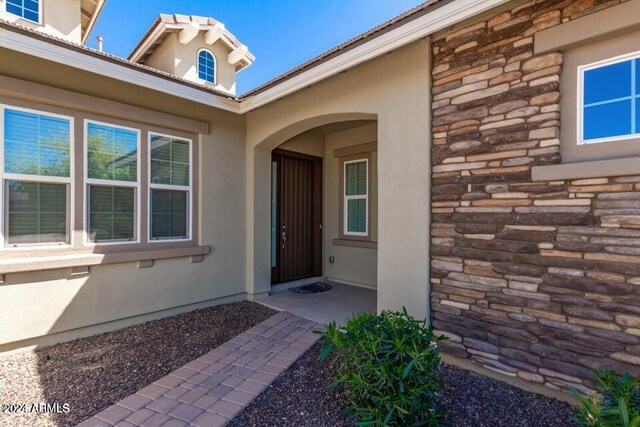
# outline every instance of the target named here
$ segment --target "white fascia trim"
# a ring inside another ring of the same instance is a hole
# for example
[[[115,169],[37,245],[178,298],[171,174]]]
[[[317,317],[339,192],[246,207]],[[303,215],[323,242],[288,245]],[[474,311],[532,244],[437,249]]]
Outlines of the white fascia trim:
[[[511,0],[456,0],[442,6],[438,9],[358,46],[315,67],[262,92],[252,96],[241,102],[240,107],[241,113],[245,113],[332,76],[340,73],[350,68],[439,31],[464,20],[506,3]]]
[[[81,39],[82,44],[85,44],[96,23],[99,16],[106,1],[107,0],[97,0],[96,7],[91,17],[84,34]]]
[[[182,29],[184,26],[177,24],[167,24],[161,22],[153,32],[147,37],[145,41],[137,50],[133,52],[129,55],[128,59],[133,62],[138,62],[145,52],[146,53],[150,49],[157,40],[165,31],[173,29],[178,30]]]
[[[31,55],[55,62],[102,75],[122,81],[168,94],[234,113],[240,113],[239,103],[225,99],[219,96],[192,88],[176,82],[136,70],[129,67],[67,48],[55,45],[46,41],[9,31],[0,30],[0,47],[21,52],[27,52]]]

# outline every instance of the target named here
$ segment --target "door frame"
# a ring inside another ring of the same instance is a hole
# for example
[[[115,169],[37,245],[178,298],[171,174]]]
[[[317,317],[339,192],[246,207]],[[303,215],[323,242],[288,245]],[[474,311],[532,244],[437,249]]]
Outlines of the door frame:
[[[293,280],[299,280],[310,277],[322,277],[323,243],[322,221],[323,215],[323,158],[282,149],[277,148],[272,151],[271,162],[275,162],[278,166],[276,178],[277,180],[276,189],[276,219],[275,223],[277,228],[276,236],[277,240],[276,245],[276,259],[275,266],[272,265],[271,272],[271,285],[283,283]],[[282,196],[282,172],[280,159],[284,157],[294,158],[311,161],[313,165],[313,212],[312,225],[313,229],[311,247],[312,258],[312,271],[310,275],[294,279],[282,280],[281,264],[282,254],[281,214],[280,216]],[[273,242],[270,243],[270,252],[273,247]],[[269,198],[273,201],[273,195]],[[270,223],[273,224],[273,217]]]

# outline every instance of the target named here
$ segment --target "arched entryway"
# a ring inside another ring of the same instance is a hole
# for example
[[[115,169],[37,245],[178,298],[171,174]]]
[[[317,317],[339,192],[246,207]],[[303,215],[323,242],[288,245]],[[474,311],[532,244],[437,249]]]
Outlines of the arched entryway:
[[[376,310],[377,257],[377,115],[361,113],[346,113],[314,117],[291,125],[270,136],[253,148],[254,164],[254,212],[262,214],[254,216],[254,242],[263,241],[254,247],[269,248],[265,251],[253,250],[256,294],[274,293],[296,285],[319,281],[332,283],[335,288],[320,308],[317,303],[313,307],[319,320],[334,320],[325,316],[334,315],[340,320],[352,311]],[[294,298],[289,293],[276,298]],[[312,299],[296,300],[305,304]],[[289,306],[280,308],[298,308]]]

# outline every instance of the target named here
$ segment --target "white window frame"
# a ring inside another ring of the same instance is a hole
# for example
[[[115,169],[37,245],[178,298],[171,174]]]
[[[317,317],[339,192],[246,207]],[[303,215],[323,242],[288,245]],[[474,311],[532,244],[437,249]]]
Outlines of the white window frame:
[[[640,96],[635,94],[636,88],[636,79],[635,74],[637,65],[635,59],[640,59],[640,50],[632,53],[622,55],[577,67],[577,115],[576,126],[577,124],[578,145],[583,145],[608,142],[621,141],[640,138],[640,129],[636,128],[636,103],[640,101]],[[585,90],[584,83],[584,78],[585,72],[606,66],[628,61],[632,60],[632,71],[631,75],[632,83],[632,96],[609,101],[607,102],[616,101],[631,100],[632,116],[631,115],[632,125],[632,134],[626,135],[584,140],[584,94]]]
[[[202,48],[198,50],[196,57],[196,74],[199,81],[205,84],[212,85],[217,85],[218,63],[217,59],[213,52],[206,48]],[[213,82],[200,78],[200,53],[204,51],[208,52],[212,56],[214,64],[213,75]]]
[[[38,21],[34,21],[27,18],[16,15],[8,11],[7,4],[7,0],[0,0],[0,2],[5,3],[3,8],[5,13],[11,16],[13,16],[21,20],[29,23],[36,24],[42,26],[43,24],[43,4],[44,0],[37,0],[38,4]]]
[[[41,249],[54,248],[69,248],[74,246],[74,212],[75,192],[73,181],[75,170],[75,147],[74,132],[75,126],[73,117],[44,111],[13,106],[6,104],[0,104],[0,195],[1,199],[0,203],[2,215],[0,219],[0,251],[27,250],[37,248]],[[5,143],[4,139],[5,131],[4,117],[7,109],[69,120],[70,149],[69,153],[70,161],[69,177],[57,177],[9,173],[5,173],[4,165],[5,153]],[[67,243],[44,243],[9,245],[7,240],[8,226],[8,203],[6,189],[8,180],[15,180],[44,183],[67,184]]]
[[[138,129],[90,119],[85,119],[83,132],[84,138],[83,150],[84,152],[84,165],[83,188],[84,195],[83,222],[84,246],[99,246],[139,244],[141,240],[141,187],[140,183],[141,179],[141,130]],[[88,134],[88,128],[89,124],[93,124],[126,130],[135,132],[137,136],[137,158],[136,181],[122,181],[98,179],[88,177],[88,147],[89,143]],[[134,218],[134,224],[135,228],[134,232],[135,240],[92,241],[90,237],[89,210],[89,185],[113,187],[123,187],[134,188],[134,207],[135,213]]]
[[[369,233],[369,183],[369,158],[363,158],[355,160],[345,161],[343,167],[343,236],[349,236],[368,237]],[[347,195],[347,165],[354,163],[361,163],[364,162],[366,166],[366,191],[365,195]],[[348,200],[360,200],[362,199],[366,200],[365,232],[358,232],[348,231]]]
[[[166,134],[159,132],[149,131],[147,139],[148,148],[147,161],[147,181],[149,187],[147,201],[148,210],[147,229],[147,242],[152,243],[183,242],[189,242],[193,240],[193,139],[179,136]],[[151,140],[152,136],[156,136],[169,138],[187,142],[189,147],[189,186],[151,183]],[[152,190],[170,190],[187,192],[187,230],[188,234],[187,238],[170,237],[160,238],[152,238],[152,218],[153,214],[152,205]]]

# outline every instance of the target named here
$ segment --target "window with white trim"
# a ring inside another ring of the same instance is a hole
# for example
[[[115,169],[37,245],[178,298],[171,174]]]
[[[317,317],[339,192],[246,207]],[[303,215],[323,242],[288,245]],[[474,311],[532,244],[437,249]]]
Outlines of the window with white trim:
[[[91,121],[86,121],[86,178],[86,216],[85,220],[89,243],[103,243],[134,242],[138,240],[137,222],[138,212],[139,160],[140,130]]]
[[[40,12],[41,0],[6,0],[6,12],[11,14],[36,23],[40,23]]]
[[[599,62],[595,64],[579,67],[579,76],[581,83],[579,87],[579,143],[594,143],[636,138],[640,136],[640,52],[619,58]]]
[[[72,118],[29,110],[12,108],[0,108],[1,118],[2,138],[0,148],[3,152],[0,160],[2,177],[3,223],[1,240],[4,247],[39,245],[59,245],[70,244],[70,217],[72,158]]]
[[[368,159],[362,159],[344,162],[344,209],[344,230],[343,232],[345,236],[368,236]]]
[[[211,83],[215,83],[215,65],[216,67],[215,59],[212,53],[205,49],[201,49],[198,54],[198,77],[203,81]]]
[[[150,143],[149,152],[149,173],[150,200],[149,241],[174,240],[185,240],[190,239],[191,230],[192,180],[191,175],[192,165],[192,141],[185,139],[154,133],[150,133],[149,138]]]

